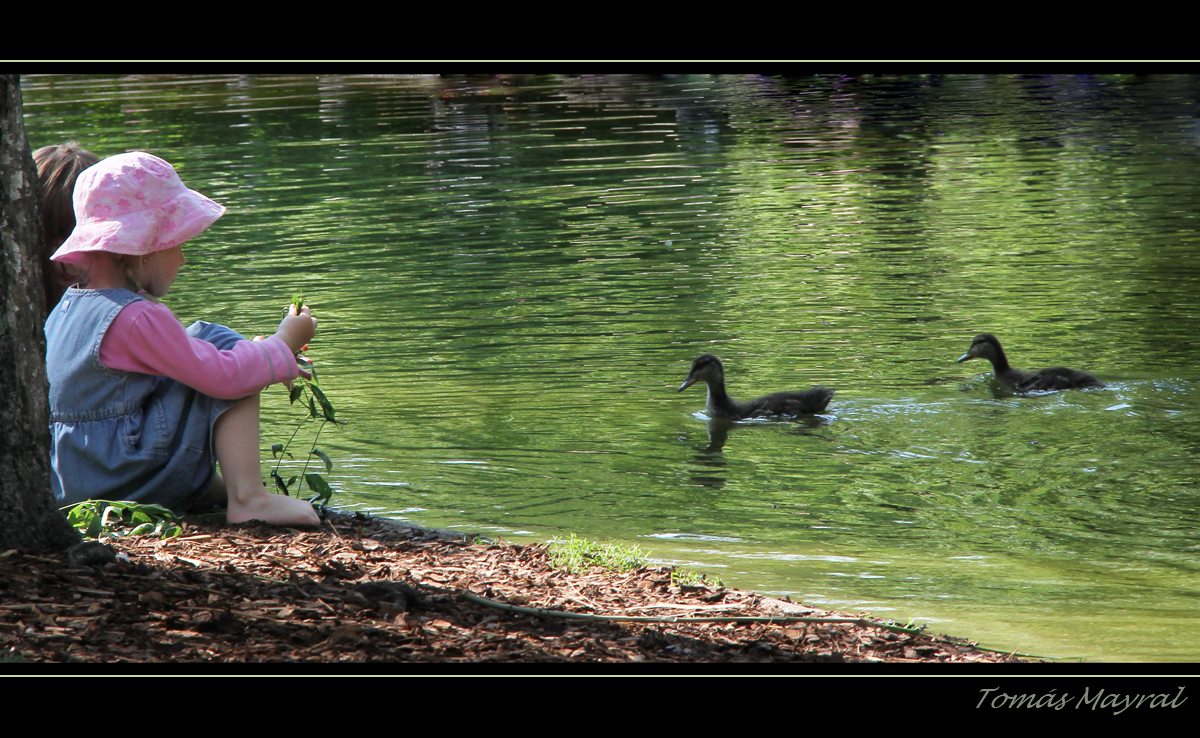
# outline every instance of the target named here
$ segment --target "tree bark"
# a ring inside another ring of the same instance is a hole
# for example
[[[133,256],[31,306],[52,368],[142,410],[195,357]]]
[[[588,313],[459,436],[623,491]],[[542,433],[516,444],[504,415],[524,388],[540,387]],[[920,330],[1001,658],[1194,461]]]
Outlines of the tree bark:
[[[0,403],[0,553],[15,547],[33,551],[61,550],[79,541],[79,536],[58,509],[51,490],[48,385],[45,363],[46,344],[43,329],[46,316],[41,263],[42,240],[37,173],[24,127],[19,75],[0,75],[0,356],[7,374],[4,395]]]

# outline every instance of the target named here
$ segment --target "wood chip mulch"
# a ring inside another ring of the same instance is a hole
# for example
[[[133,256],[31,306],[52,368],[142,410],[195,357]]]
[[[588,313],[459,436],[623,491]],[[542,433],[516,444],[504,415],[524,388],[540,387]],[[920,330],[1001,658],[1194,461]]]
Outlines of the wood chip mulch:
[[[400,526],[371,517],[339,513],[316,531],[187,522],[183,535],[175,539],[121,538],[105,546],[92,542],[60,554],[34,555],[17,550],[0,551],[0,663],[285,663],[356,664],[418,662],[482,664],[575,663],[956,662],[1018,662],[1014,656],[978,650],[970,641],[924,633],[910,635],[858,624],[770,623],[602,622],[501,610],[465,596],[461,592],[522,608],[599,615],[677,617],[765,616],[848,617],[727,588],[683,587],[673,584],[670,567],[648,567],[620,575],[594,568],[588,576],[553,569],[544,546],[466,542],[435,531]]]

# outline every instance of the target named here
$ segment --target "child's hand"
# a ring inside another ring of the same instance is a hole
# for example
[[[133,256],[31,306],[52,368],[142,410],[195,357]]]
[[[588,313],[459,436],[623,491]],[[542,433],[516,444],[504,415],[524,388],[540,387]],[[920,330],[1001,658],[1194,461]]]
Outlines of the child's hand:
[[[299,353],[313,337],[318,323],[317,319],[312,317],[308,306],[304,306],[298,310],[294,304],[289,309],[289,314],[282,321],[275,335],[285,342],[294,353]]]

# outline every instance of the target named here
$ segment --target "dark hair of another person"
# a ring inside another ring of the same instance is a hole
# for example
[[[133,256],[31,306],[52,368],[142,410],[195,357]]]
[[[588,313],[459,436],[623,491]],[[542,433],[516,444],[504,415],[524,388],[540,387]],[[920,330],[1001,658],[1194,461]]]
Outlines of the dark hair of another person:
[[[70,235],[76,224],[73,207],[73,192],[76,180],[80,173],[100,160],[98,156],[82,148],[73,140],[63,144],[47,146],[37,149],[33,154],[39,177],[39,190],[42,206],[43,244],[43,281],[48,312],[56,306],[66,288],[78,281],[68,265],[50,261],[50,257]]]

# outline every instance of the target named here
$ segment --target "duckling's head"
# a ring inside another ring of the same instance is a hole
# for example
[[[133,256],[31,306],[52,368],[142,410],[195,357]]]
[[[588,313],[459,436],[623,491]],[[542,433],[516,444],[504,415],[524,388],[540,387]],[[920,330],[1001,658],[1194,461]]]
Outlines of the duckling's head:
[[[986,359],[990,361],[994,361],[998,358],[1003,356],[1003,352],[1001,348],[998,339],[992,334],[988,333],[984,333],[976,336],[967,352],[957,360],[957,363],[962,363],[970,359],[979,358]]]
[[[694,360],[688,377],[679,388],[680,392],[699,381],[709,382],[715,380],[723,381],[723,366],[719,358],[711,354],[702,354]]]

